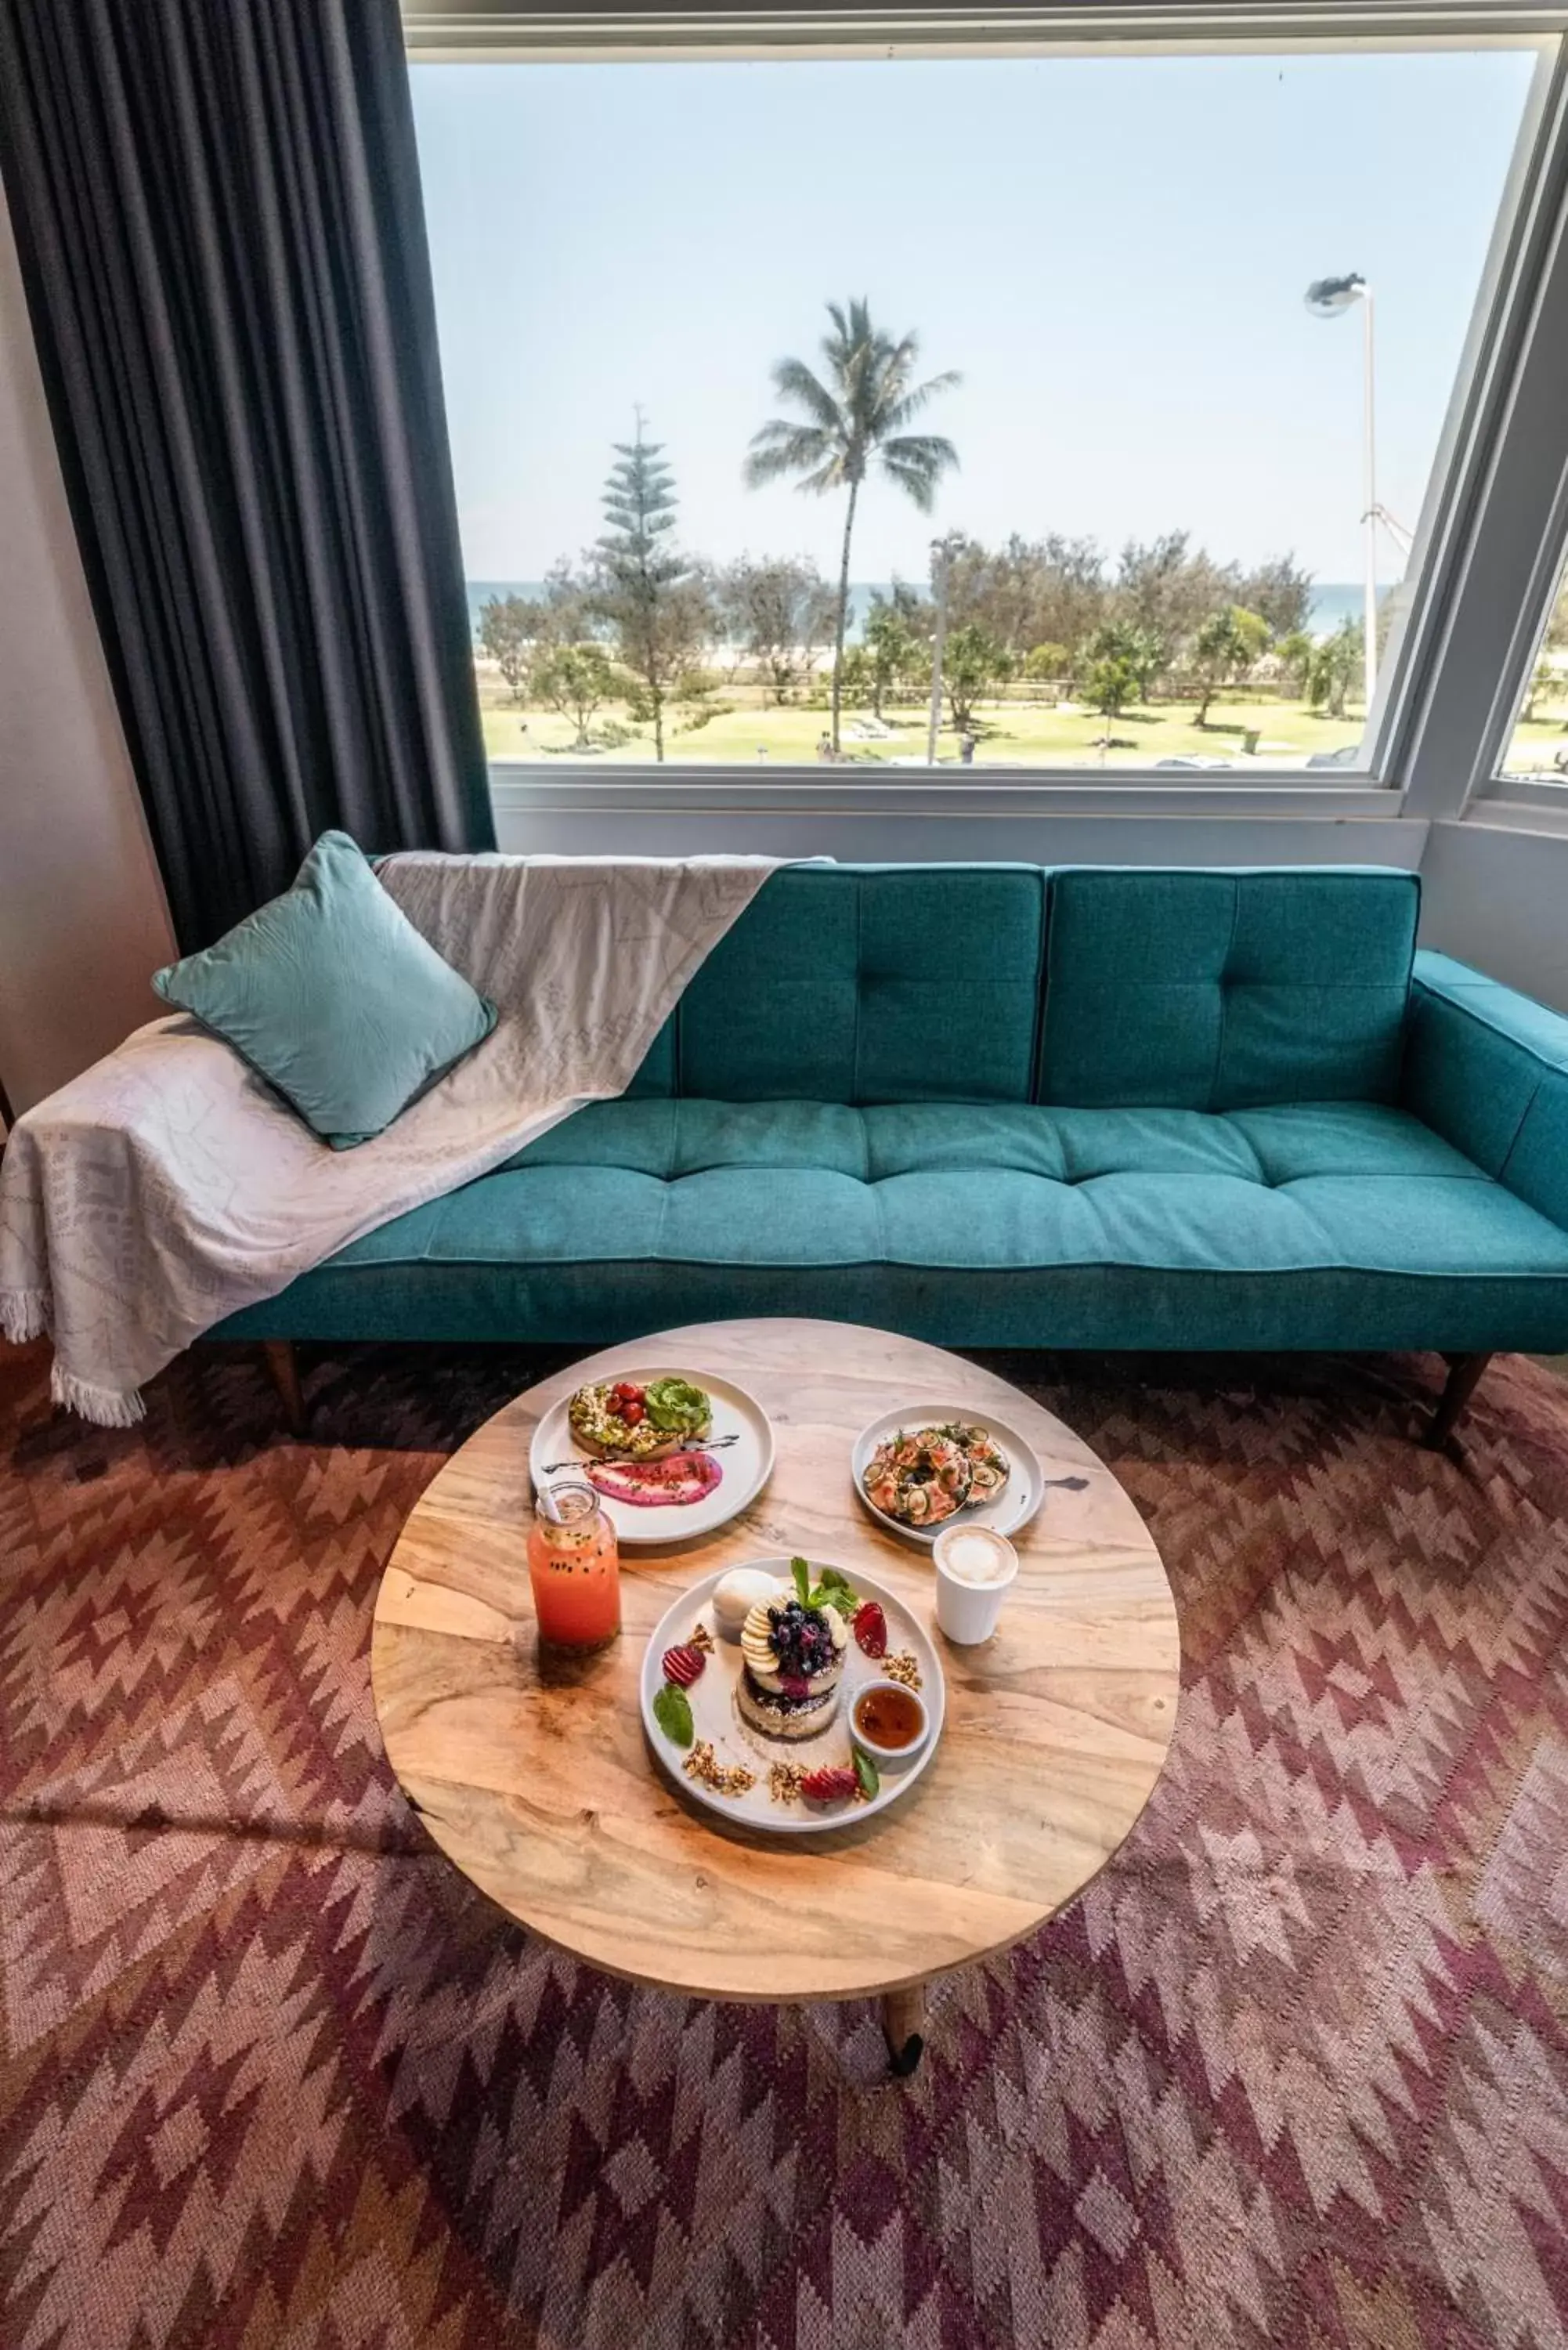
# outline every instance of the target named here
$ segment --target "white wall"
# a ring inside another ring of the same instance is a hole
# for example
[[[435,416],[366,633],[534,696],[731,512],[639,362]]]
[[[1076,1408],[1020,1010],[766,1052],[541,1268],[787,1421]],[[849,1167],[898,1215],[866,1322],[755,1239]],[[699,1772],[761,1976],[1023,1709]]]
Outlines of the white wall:
[[[20,1112],[160,1011],[147,979],[173,952],[167,915],[86,590],[45,403],[7,213],[0,197],[0,1083]]]
[[[1568,1014],[1568,836],[1502,828],[1473,820],[1433,822],[1421,869],[1423,879],[1422,944],[1439,948]]]

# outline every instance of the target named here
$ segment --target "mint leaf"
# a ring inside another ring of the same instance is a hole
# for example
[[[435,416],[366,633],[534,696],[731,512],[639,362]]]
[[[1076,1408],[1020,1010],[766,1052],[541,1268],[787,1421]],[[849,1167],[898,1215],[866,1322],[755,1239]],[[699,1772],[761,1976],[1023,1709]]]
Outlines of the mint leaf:
[[[811,1586],[809,1564],[805,1558],[796,1556],[791,1560],[791,1569],[800,1604],[807,1607],[811,1603]]]
[[[857,1747],[853,1750],[854,1767],[862,1794],[868,1801],[874,1799],[879,1792],[880,1781],[877,1768],[871,1758]]]
[[[691,1705],[683,1690],[672,1683],[665,1682],[652,1700],[652,1711],[660,1727],[672,1742],[682,1748],[691,1748],[694,1738],[694,1726]]]
[[[840,1570],[828,1565],[823,1569],[821,1582],[816,1591],[812,1594],[809,1604],[815,1606],[831,1603],[844,1612],[853,1613],[859,1605],[858,1595]]]

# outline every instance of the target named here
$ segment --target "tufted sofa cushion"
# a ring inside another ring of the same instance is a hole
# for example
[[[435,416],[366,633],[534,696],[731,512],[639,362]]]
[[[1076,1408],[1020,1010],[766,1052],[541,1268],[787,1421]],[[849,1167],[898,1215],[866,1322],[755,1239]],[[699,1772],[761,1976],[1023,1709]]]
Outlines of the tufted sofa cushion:
[[[342,1336],[503,1338],[524,1329],[556,1330],[589,1342],[712,1315],[789,1313],[885,1324],[955,1346],[1240,1347],[1550,1346],[1568,1320],[1568,1235],[1407,1112],[1382,1104],[1294,1104],[1237,1111],[1054,1109],[1023,1104],[877,1105],[646,1099],[599,1104],[577,1113],[499,1172],[368,1234],[276,1300],[231,1318],[224,1335],[308,1335],[325,1324]]]
[[[1038,1099],[1089,1107],[1141,1105],[1221,1111],[1250,1104],[1396,1098],[1419,893],[1414,874],[1328,868],[1307,871],[1064,870],[1052,875],[1046,985]]]
[[[842,867],[805,865],[776,873],[708,958],[649,1055],[631,1091],[638,1097],[671,1093],[743,1101],[784,1097],[850,1103],[909,1099],[1029,1099],[1036,1060],[1047,876],[1032,867]]]
[[[1483,1171],[1410,1114],[1376,1104],[1286,1105],[1224,1114],[1146,1109],[1085,1110],[988,1103],[852,1106],[795,1101],[621,1100],[587,1107],[507,1161],[508,1170],[552,1166],[625,1168],[669,1182],[719,1170],[827,1170],[870,1184],[909,1174],[1012,1170],[1071,1186],[1112,1174],[1162,1176],[1229,1175],[1269,1188],[1311,1176],[1418,1175],[1475,1180]]]
[[[421,1244],[439,1257],[659,1258],[675,1263],[798,1265],[883,1262],[960,1270],[1090,1263],[1253,1272],[1331,1266],[1384,1270],[1568,1274],[1568,1236],[1404,1110],[1373,1103],[1284,1105],[1219,1115],[1184,1110],[1067,1110],[1024,1105],[848,1105],[625,1100],[587,1107],[516,1158],[507,1172],[452,1196],[437,1232]]]

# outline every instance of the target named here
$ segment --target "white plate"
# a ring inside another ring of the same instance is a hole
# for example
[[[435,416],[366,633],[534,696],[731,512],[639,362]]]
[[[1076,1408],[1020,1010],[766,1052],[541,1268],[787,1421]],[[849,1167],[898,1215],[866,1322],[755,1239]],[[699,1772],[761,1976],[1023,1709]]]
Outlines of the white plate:
[[[1044,1478],[1039,1460],[1023,1436],[994,1413],[950,1399],[931,1403],[912,1403],[885,1414],[868,1425],[854,1441],[851,1457],[851,1475],[858,1499],[877,1523],[899,1537],[929,1550],[944,1524],[967,1523],[984,1524],[1007,1536],[1031,1522],[1044,1500]],[[1012,1471],[1001,1493],[989,1503],[961,1510],[929,1530],[907,1525],[874,1505],[863,1483],[864,1471],[880,1443],[901,1430],[912,1431],[956,1421],[985,1429],[1008,1456]]]
[[[720,1482],[697,1503],[639,1507],[602,1493],[598,1497],[623,1548],[688,1541],[726,1523],[747,1506],[766,1482],[774,1464],[774,1433],[763,1408],[745,1391],[728,1380],[686,1367],[668,1368],[638,1365],[623,1374],[644,1386],[660,1378],[676,1377],[703,1389],[712,1400],[712,1438],[733,1438],[712,1454],[722,1471]],[[530,1450],[530,1471],[535,1493],[551,1484],[586,1475],[590,1458],[572,1435],[566,1398],[539,1422]]]
[[[886,1675],[885,1661],[867,1658],[851,1637],[840,1689],[840,1703],[830,1724],[812,1737],[794,1741],[773,1740],[741,1720],[733,1696],[742,1666],[739,1643],[720,1637],[712,1618],[711,1594],[725,1569],[714,1570],[674,1600],[652,1635],[643,1661],[639,1692],[646,1737],[659,1764],[686,1798],[732,1823],[784,1835],[820,1834],[868,1821],[908,1792],[931,1761],[940,1741],[946,1709],[942,1669],[928,1632],[910,1608],[874,1578],[845,1569],[859,1598],[877,1600],[887,1617],[889,1654],[913,1653],[930,1723],[926,1743],[909,1763],[897,1770],[879,1765],[880,1788],[871,1800],[849,1799],[829,1809],[774,1800],[769,1790],[769,1766],[774,1761],[794,1763],[808,1771],[850,1761],[849,1713],[859,1688]],[[753,1786],[738,1796],[721,1795],[688,1775],[682,1767],[686,1753],[661,1731],[651,1707],[663,1682],[662,1657],[670,1648],[689,1642],[700,1622],[715,1642],[702,1675],[686,1693],[693,1714],[694,1740],[711,1742],[720,1762],[742,1763],[756,1773]],[[790,1583],[790,1559],[777,1555],[742,1562]],[[814,1579],[826,1563],[812,1561]]]

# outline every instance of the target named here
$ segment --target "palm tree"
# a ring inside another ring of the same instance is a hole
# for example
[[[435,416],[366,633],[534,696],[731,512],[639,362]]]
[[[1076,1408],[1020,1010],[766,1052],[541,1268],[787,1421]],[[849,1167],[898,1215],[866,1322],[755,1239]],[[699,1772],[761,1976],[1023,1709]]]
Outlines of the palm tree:
[[[913,331],[896,340],[873,325],[867,299],[826,305],[833,328],[821,345],[826,364],[822,378],[798,358],[781,360],[772,373],[776,396],[800,412],[799,418],[772,418],[753,437],[744,470],[749,487],[798,473],[800,489],[822,495],[847,489],[836,621],[831,739],[835,752],[839,747],[841,691],[852,536],[859,494],[874,459],[884,478],[905,492],[921,512],[930,512],[940,477],[959,462],[951,442],[941,437],[905,430],[935,395],[956,386],[961,379],[952,370],[919,384],[914,380],[919,341]]]

